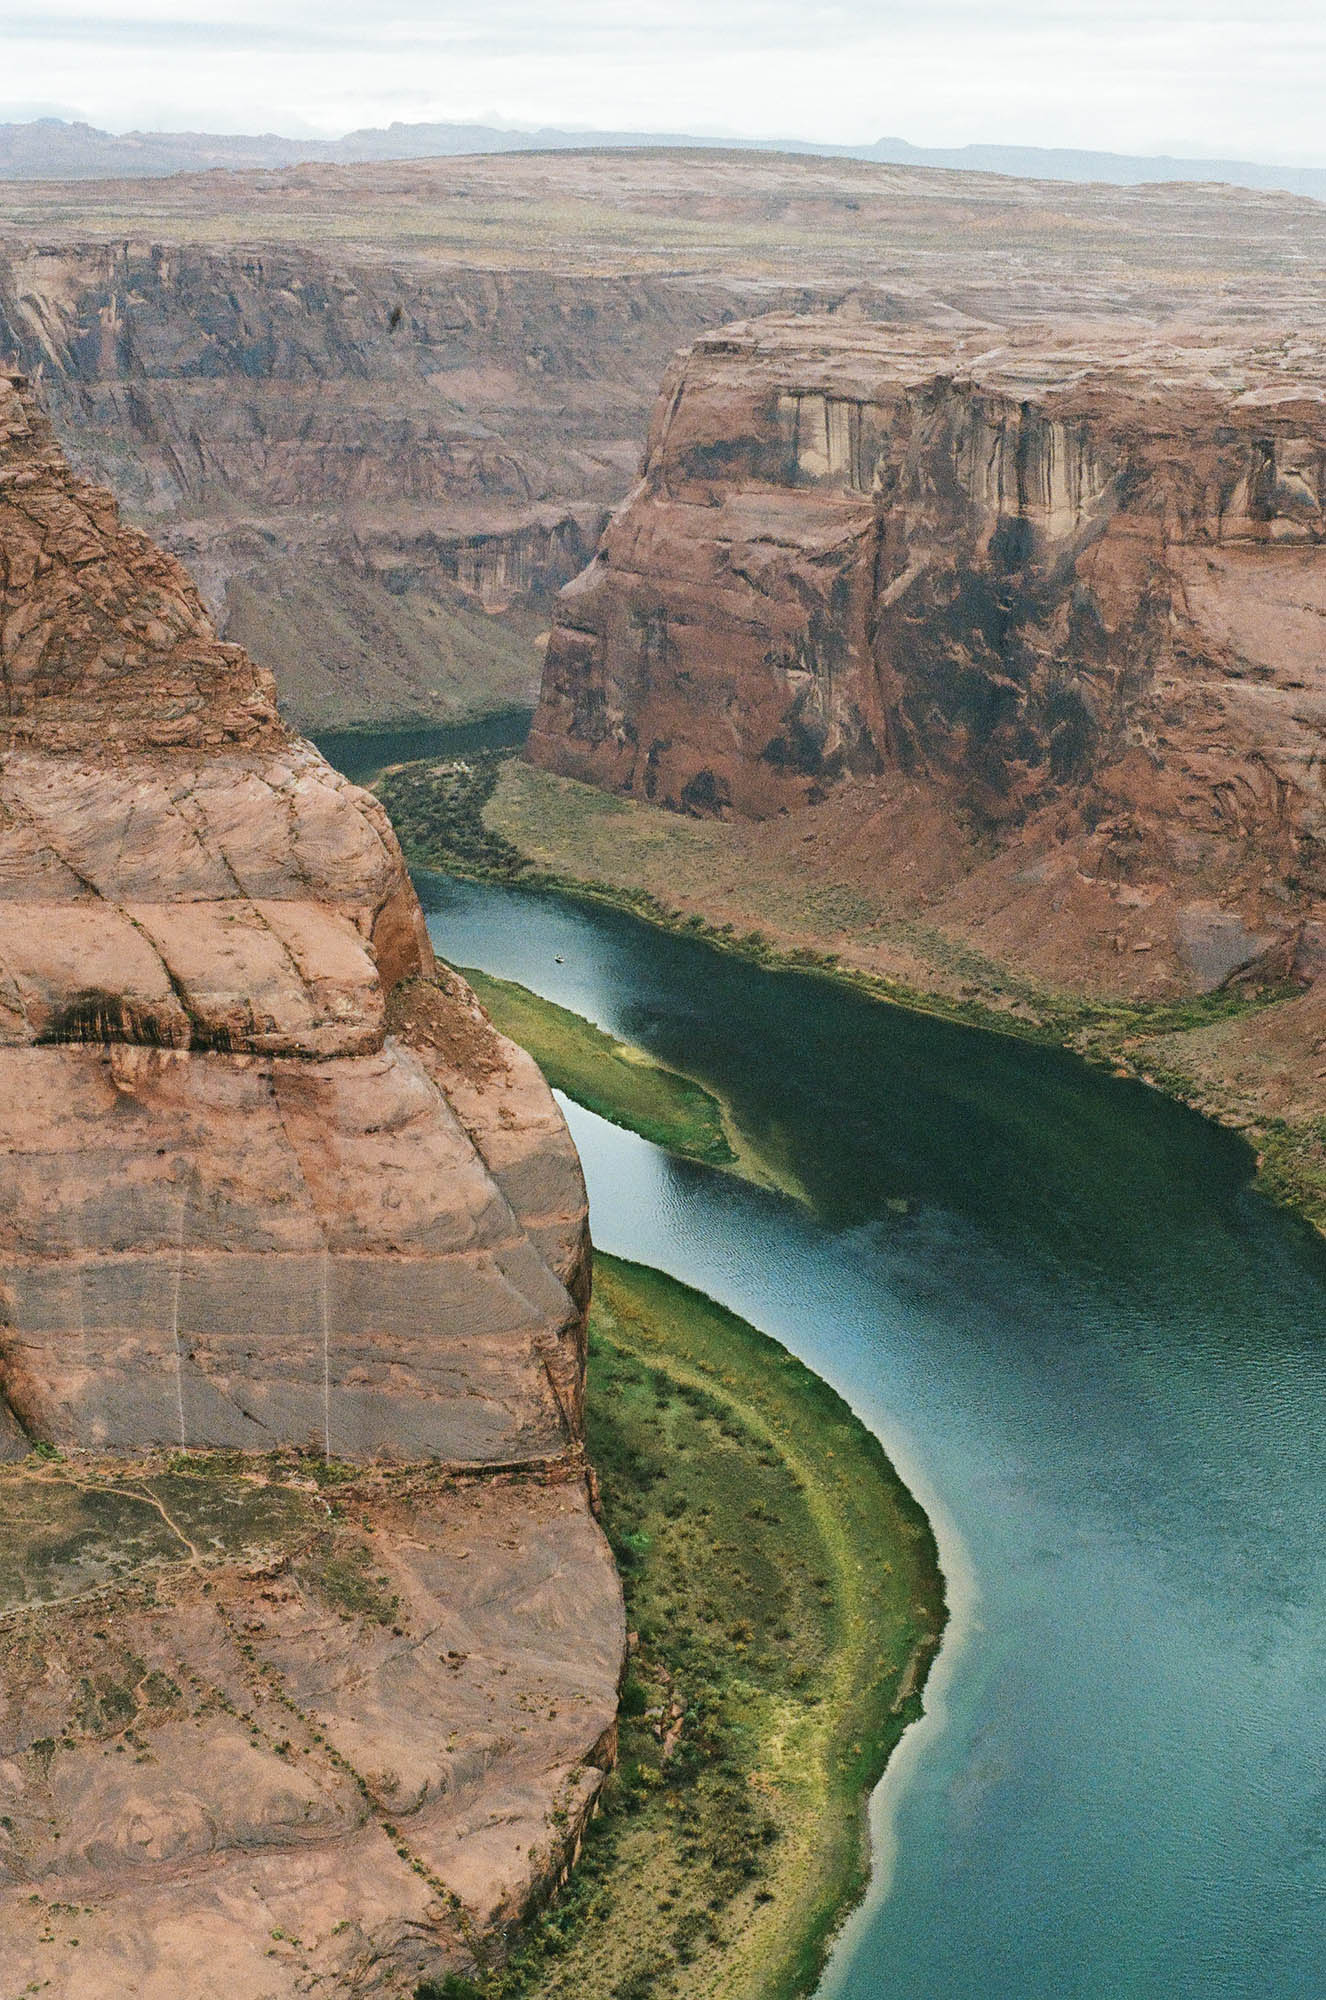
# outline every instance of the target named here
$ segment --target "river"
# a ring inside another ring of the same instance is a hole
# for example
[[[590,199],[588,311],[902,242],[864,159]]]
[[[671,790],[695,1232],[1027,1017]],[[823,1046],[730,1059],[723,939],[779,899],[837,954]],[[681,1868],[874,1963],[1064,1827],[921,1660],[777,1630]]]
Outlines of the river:
[[[586,1168],[595,1241],[696,1284],[783,1341],[837,1387],[876,1430],[935,1521],[956,1614],[928,1695],[930,1715],[906,1740],[874,1804],[879,1864],[871,1896],[845,1933],[823,1988],[835,2000],[1311,2000],[1326,1993],[1326,1249],[1250,1190],[1251,1157],[1243,1143],[1137,1084],[1113,1080],[1064,1055],[881,1006],[813,977],[769,972],[625,917],[534,894],[425,876],[419,883],[440,954],[517,980],[710,1081],[810,1193],[815,1210],[670,1157],[571,1105],[566,1110]]]
[[[392,764],[435,757],[465,757],[481,751],[519,749],[528,733],[532,710],[524,708],[493,713],[462,724],[406,724],[378,731],[334,730],[319,732],[312,740],[325,758],[347,777],[360,784],[369,786]]]

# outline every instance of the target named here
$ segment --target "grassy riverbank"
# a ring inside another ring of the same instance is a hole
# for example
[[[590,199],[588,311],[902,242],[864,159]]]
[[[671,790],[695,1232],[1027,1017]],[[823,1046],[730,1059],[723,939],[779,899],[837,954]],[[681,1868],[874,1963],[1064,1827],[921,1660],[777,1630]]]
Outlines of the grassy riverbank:
[[[717,1166],[731,1165],[737,1159],[718,1099],[697,1083],[659,1064],[647,1051],[618,1041],[589,1021],[518,984],[466,967],[457,967],[477,995],[497,1028],[533,1055],[551,1086],[599,1115],[679,1155]]]
[[[1100,998],[1038,982],[915,920],[892,917],[857,891],[800,875],[781,858],[770,863],[748,827],[660,812],[494,755],[454,771],[424,763],[389,772],[379,786],[411,861],[485,879],[513,881],[620,908],[662,928],[683,932],[766,966],[815,973],[873,997],[981,1029],[1069,1048],[1100,1064],[1141,1079],[1245,1135],[1256,1153],[1262,1190],[1326,1233],[1326,1134],[1311,1023],[1289,1025],[1300,996],[1224,990],[1166,1003]]]
[[[531,1927],[506,1969],[478,1980],[492,2000],[692,2000],[787,2000],[812,1989],[836,1924],[865,1887],[869,1855],[863,1803],[907,1723],[920,1713],[922,1686],[945,1621],[943,1586],[930,1527],[872,1436],[830,1388],[775,1343],[708,1299],[652,1270],[600,1256],[591,1323],[589,1451],[601,1477],[605,1522],[624,1577],[630,1628],[638,1635],[623,1699],[620,1761],[568,1888]]]
[[[777,1190],[802,1203],[809,1199],[789,1167],[775,1159],[740,1130],[725,1101],[699,1081],[663,1065],[645,1049],[619,1041],[583,1017],[511,981],[500,979],[473,968],[459,967],[498,1029],[533,1055],[550,1084],[586,1108],[678,1156],[731,1173],[755,1185]]]

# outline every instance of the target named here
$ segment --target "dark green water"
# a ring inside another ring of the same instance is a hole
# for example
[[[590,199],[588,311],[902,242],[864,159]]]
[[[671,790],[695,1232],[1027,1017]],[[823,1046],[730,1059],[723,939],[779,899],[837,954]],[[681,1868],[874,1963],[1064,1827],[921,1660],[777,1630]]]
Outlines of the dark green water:
[[[568,1113],[587,1168],[596,1241],[694,1282],[784,1341],[837,1386],[880,1433],[935,1520],[958,1614],[931,1687],[931,1715],[907,1740],[876,1804],[883,1867],[873,1896],[847,1932],[825,1989],[842,2000],[1319,2000],[1326,1992],[1326,1264],[1323,1246],[1252,1193],[1243,1144],[1150,1093],[1050,1053],[871,1004],[817,980],[763,971],[618,916],[535,896],[426,878],[421,887],[443,955],[518,980],[712,1081],[812,1193],[817,1213],[680,1162],[572,1107]]]
[[[446,725],[424,725],[381,731],[324,731],[312,739],[327,761],[358,784],[371,784],[388,766],[422,758],[462,757],[484,750],[520,749],[528,734],[532,711],[525,708],[500,712],[469,723]]]

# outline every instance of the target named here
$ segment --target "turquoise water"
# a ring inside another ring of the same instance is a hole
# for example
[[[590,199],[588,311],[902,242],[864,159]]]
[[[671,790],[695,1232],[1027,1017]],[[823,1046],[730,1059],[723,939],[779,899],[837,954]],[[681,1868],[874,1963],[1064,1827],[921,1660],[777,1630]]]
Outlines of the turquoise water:
[[[1112,1080],[1064,1056],[885,1008],[801,975],[772,974],[625,918],[534,895],[425,877],[420,884],[439,951],[528,985],[711,1081],[811,1191],[815,1212],[666,1155],[572,1106],[567,1111],[585,1162],[596,1242],[694,1282],[785,1342],[836,1386],[880,1433],[935,1521],[957,1613],[930,1691],[931,1716],[911,1733],[875,1805],[882,1865],[870,1901],[851,1923],[825,1985],[836,2000],[1317,2000],[1326,1990],[1326,1252],[1250,1190],[1251,1157],[1242,1143],[1137,1085]]]

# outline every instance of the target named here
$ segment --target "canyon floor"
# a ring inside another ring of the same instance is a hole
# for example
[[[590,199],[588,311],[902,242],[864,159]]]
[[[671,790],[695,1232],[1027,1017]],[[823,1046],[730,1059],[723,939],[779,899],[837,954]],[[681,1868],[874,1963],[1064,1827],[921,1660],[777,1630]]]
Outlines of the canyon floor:
[[[591,1327],[589,1438],[636,1641],[623,1697],[620,1759],[566,1895],[535,1927],[502,1992],[539,1994],[542,2000],[695,2000],[718,1991],[734,2000],[787,2000],[814,1990],[831,1936],[866,1884],[870,1858],[863,1804],[905,1728],[919,1715],[924,1684],[947,1617],[932,1530],[872,1435],[835,1393],[778,1344],[702,1295],[652,1269],[600,1257]]]

